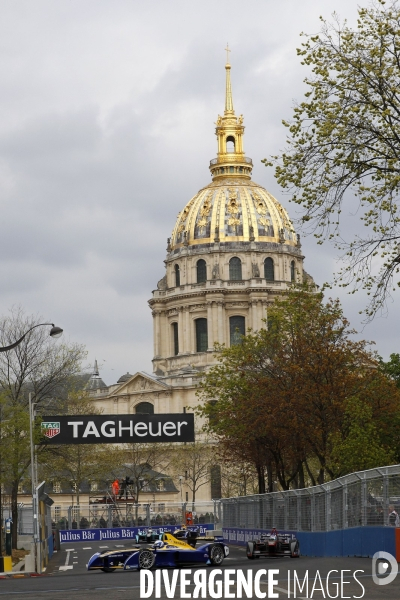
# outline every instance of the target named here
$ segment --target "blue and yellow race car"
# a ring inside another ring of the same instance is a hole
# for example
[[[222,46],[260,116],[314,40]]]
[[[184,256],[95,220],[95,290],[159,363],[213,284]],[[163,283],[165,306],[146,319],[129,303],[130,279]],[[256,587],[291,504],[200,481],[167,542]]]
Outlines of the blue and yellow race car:
[[[153,544],[146,547],[135,546],[121,550],[109,551],[101,553],[95,553],[90,559],[87,566],[88,570],[101,570],[105,572],[112,572],[116,570],[134,570],[149,569],[161,567],[176,567],[200,564],[219,566],[229,554],[229,548],[218,538],[206,542],[195,548],[182,539],[178,539],[169,533],[163,533],[163,540],[157,541]]]

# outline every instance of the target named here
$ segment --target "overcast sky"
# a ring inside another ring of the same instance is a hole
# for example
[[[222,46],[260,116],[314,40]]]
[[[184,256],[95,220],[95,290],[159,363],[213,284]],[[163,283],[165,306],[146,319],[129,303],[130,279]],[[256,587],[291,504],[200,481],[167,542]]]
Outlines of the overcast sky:
[[[260,160],[284,148],[285,132],[280,120],[290,117],[294,100],[303,98],[305,70],[296,54],[301,32],[314,33],[320,29],[319,15],[329,18],[333,11],[355,24],[358,3],[352,0],[201,0],[0,0],[0,283],[0,314],[4,315],[17,303],[28,313],[34,313],[63,327],[67,338],[87,346],[89,364],[97,357],[105,383],[112,384],[123,372],[152,371],[152,318],[147,302],[163,273],[167,241],[178,213],[199,189],[210,181],[208,161],[216,155],[215,121],[224,108],[225,48],[227,40],[231,48],[232,82],[235,111],[245,116],[245,151],[254,161],[253,179],[274,194],[294,217],[297,209],[277,186],[271,169],[265,169]],[[386,318],[377,319],[362,332],[363,337],[375,341],[377,350],[385,357],[399,350],[398,293]],[[329,245],[319,247],[312,236],[303,240],[306,270],[320,283],[330,279],[336,267],[337,251]],[[359,312],[366,302],[363,295],[349,296],[335,289],[352,324],[361,331]]]

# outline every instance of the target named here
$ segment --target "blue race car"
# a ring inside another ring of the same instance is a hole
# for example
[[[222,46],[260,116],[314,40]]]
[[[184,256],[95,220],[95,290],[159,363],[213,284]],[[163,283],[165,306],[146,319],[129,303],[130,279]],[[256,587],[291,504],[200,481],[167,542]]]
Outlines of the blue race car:
[[[101,570],[105,572],[112,572],[116,570],[150,569],[160,567],[176,567],[199,564],[203,564],[217,566],[221,565],[225,557],[229,556],[229,548],[221,541],[210,541],[200,546],[196,549],[183,540],[178,539],[169,533],[164,533],[162,539],[147,547],[135,546],[127,549],[95,553],[90,559],[87,566],[88,570]]]

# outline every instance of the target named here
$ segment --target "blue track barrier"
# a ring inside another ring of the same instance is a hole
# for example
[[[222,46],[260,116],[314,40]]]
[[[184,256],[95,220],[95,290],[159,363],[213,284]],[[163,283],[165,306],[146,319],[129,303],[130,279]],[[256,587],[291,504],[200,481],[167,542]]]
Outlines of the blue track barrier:
[[[372,557],[377,551],[385,551],[396,556],[396,529],[392,527],[356,527],[343,530],[337,530],[326,532],[301,532],[291,531],[285,533],[292,533],[299,539],[301,552],[304,556],[327,557],[341,556],[362,557]],[[229,544],[245,546],[247,541],[270,531],[236,528],[223,528],[224,541]]]
[[[127,527],[123,528],[107,528],[85,529],[60,530],[60,543],[68,543],[73,542],[75,543],[92,541],[129,540],[136,542],[136,536],[139,532],[143,533],[147,531],[148,527]],[[198,530],[200,535],[215,528],[215,524],[202,524],[197,526],[189,526],[188,529]],[[163,526],[161,527],[150,527],[154,532],[159,533],[167,532],[172,533],[178,526]]]

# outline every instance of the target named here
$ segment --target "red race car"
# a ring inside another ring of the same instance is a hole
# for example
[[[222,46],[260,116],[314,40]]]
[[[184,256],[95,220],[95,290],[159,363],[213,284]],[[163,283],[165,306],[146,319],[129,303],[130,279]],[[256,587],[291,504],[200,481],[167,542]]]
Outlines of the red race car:
[[[299,541],[291,534],[279,534],[276,529],[274,529],[268,534],[261,534],[260,538],[247,542],[246,554],[249,560],[257,559],[261,557],[285,557],[298,558],[300,555],[300,550]]]

